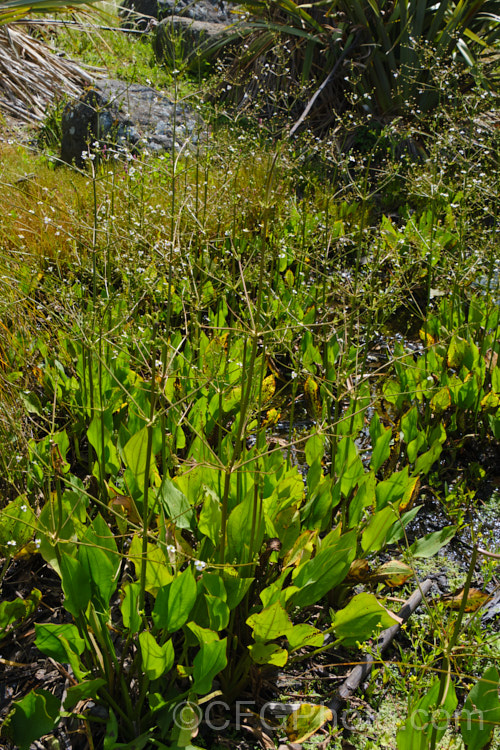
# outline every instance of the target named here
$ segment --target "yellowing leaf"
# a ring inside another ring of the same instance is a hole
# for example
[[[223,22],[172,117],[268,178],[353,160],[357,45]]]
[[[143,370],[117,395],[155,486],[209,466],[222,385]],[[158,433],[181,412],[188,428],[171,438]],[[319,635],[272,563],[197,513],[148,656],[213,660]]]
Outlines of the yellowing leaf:
[[[413,576],[413,569],[404,562],[396,560],[390,560],[377,568],[370,576],[370,581],[377,582],[381,582],[391,587],[396,587],[402,585]]]
[[[471,588],[468,593],[465,608],[466,613],[475,611],[490,599],[489,595],[477,589]],[[443,600],[449,607],[455,610],[459,610],[462,604],[464,593],[463,589],[455,595],[444,597]]]
[[[248,646],[252,660],[259,665],[268,664],[275,666],[282,667],[287,663],[288,657],[288,652],[284,649],[275,644],[266,644],[258,642]]]
[[[109,505],[112,510],[116,510],[118,508],[122,508],[124,513],[130,521],[137,524],[141,524],[141,519],[135,503],[131,496],[117,493],[111,495],[111,499]]]
[[[314,418],[319,418],[321,411],[321,406],[319,398],[319,388],[318,384],[312,376],[309,376],[306,381],[304,385],[304,390],[305,394],[309,407],[313,414]]]
[[[406,512],[412,508],[417,497],[420,489],[420,480],[418,476],[410,479],[404,493],[403,497],[400,502],[399,507],[399,512]]]
[[[26,559],[39,552],[39,545],[34,541],[32,541],[23,546],[13,557],[14,560],[19,560]]]
[[[242,390],[240,386],[236,386],[229,391],[224,391],[223,396],[223,403],[222,401],[223,410],[226,414],[228,412],[241,402],[242,394]]]
[[[280,418],[281,414],[276,408],[271,408],[267,413],[265,418],[262,423],[262,427],[268,427],[276,425],[276,424]]]
[[[422,329],[419,331],[419,335],[421,339],[426,347],[430,347],[434,345],[436,343],[436,339],[428,333]]]
[[[498,353],[494,351],[490,348],[483,357],[489,369],[492,370],[498,367]]]
[[[273,640],[284,635],[292,626],[291,620],[280,603],[276,602],[258,613],[251,615],[246,622],[253,629],[256,640],[263,641]]]
[[[332,720],[333,716],[331,710],[325,706],[306,703],[301,705],[300,708],[290,714],[287,719],[285,730],[287,736],[290,742],[299,743],[303,743],[314,734],[326,723]]]
[[[262,402],[269,401],[273,396],[275,392],[276,386],[275,382],[275,378],[273,374],[265,377],[262,383]]]
[[[477,362],[479,355],[477,348],[474,344],[455,334],[451,339],[447,355],[447,362],[449,367],[458,370],[463,366],[470,370],[472,369]]]
[[[500,395],[491,391],[481,400],[481,407],[486,410],[487,409],[496,409],[500,404]]]
[[[223,365],[223,360],[227,347],[227,338],[228,334],[227,333],[221,336],[215,336],[207,343],[203,356],[203,370],[206,375],[211,378],[216,377]]]
[[[366,580],[370,575],[370,570],[368,562],[366,559],[358,559],[353,561],[349,570],[346,580],[351,581],[356,581],[361,582]]]
[[[435,414],[439,414],[443,412],[451,406],[451,397],[450,393],[449,388],[443,386],[432,398],[430,404],[432,410]]]
[[[283,562],[283,567],[285,568],[292,565],[296,566],[310,558],[313,551],[316,539],[318,533],[317,530],[304,530],[299,536],[290,551],[285,556]]]

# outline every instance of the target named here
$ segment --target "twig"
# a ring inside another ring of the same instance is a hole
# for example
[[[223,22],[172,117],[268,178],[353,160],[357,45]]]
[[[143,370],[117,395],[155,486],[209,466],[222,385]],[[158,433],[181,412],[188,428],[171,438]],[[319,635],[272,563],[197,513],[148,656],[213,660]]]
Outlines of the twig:
[[[405,623],[420,604],[433,586],[433,582],[429,579],[426,579],[406,602],[398,613],[401,622],[394,625],[382,632],[377,644],[378,651],[381,653],[388,647],[398,632],[402,624]],[[328,706],[333,715],[333,723],[337,724],[337,715],[343,703],[347,701],[360,684],[370,673],[375,660],[372,655],[367,655],[366,659],[363,664],[358,666],[353,669],[340,687],[334,699]]]
[[[79,29],[101,30],[129,34],[145,35],[145,30],[140,30],[124,28],[119,26],[111,26],[92,24],[86,24],[76,21],[70,21],[51,18],[35,19],[32,18],[28,19],[23,18],[10,21],[8,25],[26,25],[30,26],[37,25],[54,26],[73,27]],[[143,14],[140,18],[154,18]]]
[[[66,680],[68,680],[71,686],[77,686],[78,682],[63,666],[63,665],[58,662],[51,657],[49,657],[48,660]]]
[[[500,559],[500,554],[490,552],[481,548],[478,548],[478,553],[484,556],[495,559]]]
[[[309,113],[318,97],[333,78],[338,69],[348,55],[358,44],[360,40],[360,34],[358,34],[350,45],[343,50],[339,58],[336,62],[333,68],[327,77],[313,95],[306,106],[301,116],[295,123],[291,129],[289,135],[293,136],[296,131],[305,119]]]

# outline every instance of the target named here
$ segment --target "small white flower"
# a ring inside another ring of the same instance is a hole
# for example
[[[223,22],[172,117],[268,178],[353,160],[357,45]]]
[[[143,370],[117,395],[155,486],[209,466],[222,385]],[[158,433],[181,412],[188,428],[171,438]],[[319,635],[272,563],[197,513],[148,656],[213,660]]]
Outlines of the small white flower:
[[[199,572],[203,571],[206,567],[206,562],[199,560],[194,560],[194,565],[195,569]]]
[[[20,510],[23,512],[26,512],[27,511],[27,507],[24,503],[24,505],[20,506]]]
[[[16,545],[16,541],[14,540],[11,540],[7,541],[7,546],[10,546],[15,547]]]
[[[34,541],[35,546],[37,549],[40,548],[41,543],[41,539],[37,538]]]
[[[174,545],[169,544],[166,548],[168,554],[174,555],[176,551],[176,549]]]

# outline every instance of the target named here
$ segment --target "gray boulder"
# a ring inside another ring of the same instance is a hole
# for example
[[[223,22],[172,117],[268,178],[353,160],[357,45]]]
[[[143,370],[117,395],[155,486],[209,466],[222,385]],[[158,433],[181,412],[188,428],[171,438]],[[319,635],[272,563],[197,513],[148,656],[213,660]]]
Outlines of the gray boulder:
[[[230,10],[227,4],[222,0],[123,0],[120,13],[124,20],[121,26],[128,27],[134,26],[145,29],[151,19],[161,20],[170,16],[182,16],[197,21],[226,24],[231,22]]]
[[[217,56],[219,51],[230,41],[234,43],[242,38],[241,27],[232,16],[231,23],[212,22],[195,20],[187,17],[173,16],[165,19],[157,25],[153,38],[153,49],[158,60],[170,63],[174,61],[179,39],[181,43],[182,58],[184,63],[194,63],[201,59],[212,59]]]
[[[184,143],[187,138],[196,143],[201,119],[186,105],[173,102],[152,88],[138,84],[132,84],[112,79],[104,79],[99,81],[79,99],[65,106],[62,118],[61,160],[81,167],[86,159],[83,155],[90,150],[104,153],[108,150],[122,147],[128,151],[137,152],[143,148],[155,153],[172,150],[175,128],[175,137],[178,144]]]

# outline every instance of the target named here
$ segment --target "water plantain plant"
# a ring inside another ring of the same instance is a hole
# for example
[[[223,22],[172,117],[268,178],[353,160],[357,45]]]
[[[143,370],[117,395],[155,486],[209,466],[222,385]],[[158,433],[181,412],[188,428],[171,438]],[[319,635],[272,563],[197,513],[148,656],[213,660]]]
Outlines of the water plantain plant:
[[[479,348],[454,336],[441,357],[430,348],[419,365],[397,353],[396,379],[383,390],[386,400],[398,390],[401,439],[375,411],[369,421],[370,450],[361,452],[358,443],[374,401],[366,387],[356,398],[348,397],[335,423],[323,407],[333,383],[339,343],[325,345],[330,381],[315,385],[314,343],[311,338],[302,353],[310,371],[304,384],[317,404],[317,426],[291,441],[302,447],[308,469],[304,477],[289,451],[269,438],[277,379],[268,369],[261,330],[253,335],[229,327],[227,304],[218,302],[194,349],[179,331],[165,338],[154,321],[143,330],[142,341],[113,342],[111,332],[92,347],[77,325],[59,344],[59,360],[45,350],[39,392],[28,397],[32,409],[41,415],[60,403],[66,426],[30,443],[29,490],[43,492],[43,508],[36,520],[24,496],[9,504],[2,515],[5,539],[18,537],[21,546],[35,529],[38,550],[60,577],[64,607],[71,622],[36,624],[36,645],[43,653],[72,668],[72,681],[62,704],[49,693],[39,689],[17,703],[1,731],[22,747],[73,714],[105,725],[109,746],[134,747],[167,742],[170,747],[190,747],[198,706],[220,695],[229,702],[241,695],[257,671],[281,668],[338,643],[353,647],[396,620],[370,589],[370,581],[404,581],[413,571],[400,560],[371,571],[370,564],[377,552],[404,539],[405,529],[420,508],[415,503],[421,478],[431,472],[447,436],[437,404],[444,389],[459,411],[487,405],[498,393],[498,376],[491,374],[491,396],[477,388],[466,401],[449,385],[449,366],[467,389],[469,366],[478,368]],[[415,542],[410,551],[415,558],[431,555],[451,539],[456,529],[452,525]],[[483,336],[483,351],[492,345],[498,321],[487,318],[479,302],[471,316],[472,330]],[[420,424],[418,409],[408,401],[430,397],[424,387],[432,390],[431,407],[440,419]],[[9,602],[3,618],[21,618],[32,609],[30,602]],[[105,708],[105,717],[77,712],[89,700]],[[442,324],[431,322],[426,334],[443,337]],[[179,710],[191,712],[191,722],[178,723]],[[353,596],[352,588],[362,580],[368,589]],[[331,611],[313,606],[327,598]],[[429,384],[431,370],[444,382]]]
[[[475,296],[452,295],[432,310],[441,265],[454,263],[456,228],[448,212],[441,224],[434,211],[396,226],[388,219],[365,233],[366,211],[342,204],[329,214],[295,203],[283,222],[279,196],[288,192],[276,179],[278,156],[269,159],[262,192],[252,202],[233,187],[243,183],[241,164],[225,195],[234,192],[233,203],[202,225],[211,208],[209,168],[191,194],[187,188],[191,165],[180,157],[159,169],[169,214],[159,205],[148,225],[145,180],[134,182],[142,165],[131,157],[123,168],[91,166],[77,194],[83,205],[85,187],[94,198],[74,236],[77,274],[54,252],[58,290],[51,298],[49,271],[25,290],[34,318],[32,337],[13,318],[26,302],[11,306],[1,356],[33,421],[25,459],[21,453],[14,484],[24,488],[1,512],[0,551],[8,566],[15,550],[32,544],[60,580],[63,615],[57,623],[39,617],[35,627],[37,649],[65,667],[69,686],[62,699],[41,688],[15,702],[1,732],[22,748],[63,721],[82,721],[91,743],[105,747],[192,747],[201,706],[237,699],[265,673],[266,677],[335,646],[354,647],[395,622],[378,584],[404,582],[414,574],[408,562],[434,554],[455,535],[453,524],[408,545],[406,537],[421,506],[420,483],[432,474],[451,441],[471,432],[498,440],[498,307]],[[387,304],[366,301],[401,270],[422,273],[421,347],[385,344],[386,358],[374,369],[369,367],[371,348],[388,319]],[[1,604],[0,638],[36,611],[40,595],[35,589],[29,597]],[[477,703],[497,676],[489,671],[470,698]],[[438,687],[419,708],[432,711],[442,698]],[[346,240],[357,247],[337,276]],[[107,195],[99,192],[107,179],[121,187]],[[318,727],[317,717],[304,728],[298,740]],[[381,550],[392,559],[379,566]],[[252,158],[252,175],[262,167]],[[156,179],[148,163],[147,180]],[[361,227],[350,231],[359,214]],[[335,256],[324,258],[326,244]]]

